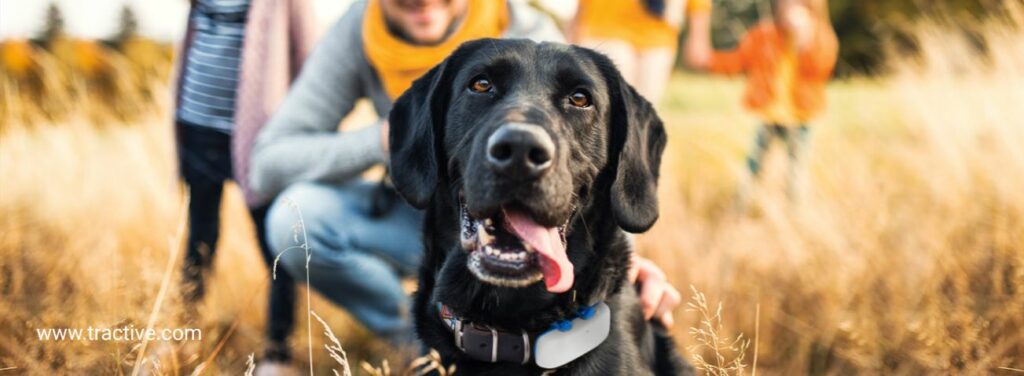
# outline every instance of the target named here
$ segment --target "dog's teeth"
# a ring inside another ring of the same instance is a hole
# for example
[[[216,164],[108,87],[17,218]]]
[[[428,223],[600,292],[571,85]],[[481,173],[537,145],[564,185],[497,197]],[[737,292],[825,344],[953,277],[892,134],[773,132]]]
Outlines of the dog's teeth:
[[[464,231],[461,237],[461,244],[464,250],[472,250],[477,246],[478,242],[478,237],[476,233],[468,233]]]
[[[531,246],[527,244],[523,244],[524,253],[532,253],[536,251],[531,247]]]
[[[491,233],[485,230],[485,226],[481,220],[476,223],[477,229],[477,235],[479,243],[484,245],[492,243],[493,237]]]

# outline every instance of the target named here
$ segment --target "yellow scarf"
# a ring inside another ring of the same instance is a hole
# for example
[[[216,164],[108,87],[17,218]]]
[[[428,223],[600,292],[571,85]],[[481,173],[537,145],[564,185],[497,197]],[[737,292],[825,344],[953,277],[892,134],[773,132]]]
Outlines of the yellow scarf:
[[[439,63],[464,42],[481,38],[497,38],[505,31],[508,21],[507,2],[492,0],[469,0],[467,13],[463,17],[461,24],[447,39],[437,45],[429,46],[412,45],[392,35],[387,28],[378,1],[372,0],[368,2],[363,24],[363,48],[370,64],[376,71],[380,78],[386,92],[394,100],[409,87],[414,80],[424,74],[431,68]]]

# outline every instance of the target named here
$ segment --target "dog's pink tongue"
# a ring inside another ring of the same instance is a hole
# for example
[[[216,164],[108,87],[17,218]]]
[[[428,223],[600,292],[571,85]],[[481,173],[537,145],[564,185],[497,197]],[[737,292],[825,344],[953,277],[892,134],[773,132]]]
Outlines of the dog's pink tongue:
[[[511,231],[540,255],[540,265],[544,278],[547,290],[554,293],[561,293],[567,291],[572,287],[574,280],[573,264],[568,260],[565,248],[557,228],[544,227],[534,221],[527,214],[514,210],[505,210],[506,219]]]

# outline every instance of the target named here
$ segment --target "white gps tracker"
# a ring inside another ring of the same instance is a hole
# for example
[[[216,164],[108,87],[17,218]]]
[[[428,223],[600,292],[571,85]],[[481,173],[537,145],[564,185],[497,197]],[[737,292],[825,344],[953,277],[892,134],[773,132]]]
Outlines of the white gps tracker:
[[[539,335],[535,341],[534,350],[535,363],[542,368],[551,369],[562,366],[580,357],[596,348],[607,338],[610,332],[611,313],[609,306],[602,301],[592,307],[593,311],[589,318],[581,317],[574,318],[570,323],[571,327],[567,330],[559,329],[551,329]]]

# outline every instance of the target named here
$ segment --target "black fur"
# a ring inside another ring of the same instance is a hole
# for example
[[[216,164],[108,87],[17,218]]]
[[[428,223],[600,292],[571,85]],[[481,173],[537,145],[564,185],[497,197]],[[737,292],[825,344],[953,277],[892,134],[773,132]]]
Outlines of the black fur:
[[[390,114],[391,173],[398,193],[416,207],[427,209],[425,228],[426,253],[413,309],[417,332],[427,346],[437,349],[446,362],[455,363],[460,374],[537,375],[543,370],[533,365],[476,362],[465,357],[454,345],[452,335],[437,316],[436,304],[442,301],[467,320],[513,331],[538,331],[587,304],[603,300],[612,308],[613,327],[609,338],[600,347],[560,369],[558,374],[607,375],[692,374],[690,366],[678,355],[670,337],[656,324],[643,320],[635,290],[626,280],[631,250],[624,231],[645,232],[657,219],[656,182],[666,138],[662,124],[650,104],[625,82],[608,58],[589,49],[558,44],[486,39],[466,43],[420,79],[398,99]],[[574,291],[561,294],[549,293],[540,282],[524,288],[499,287],[481,282],[466,269],[467,252],[459,246],[460,202],[477,218],[492,215],[504,205],[518,205],[547,227],[569,222],[566,251],[575,269]],[[482,166],[486,139],[498,126],[511,121],[541,125],[554,138],[556,147],[553,170],[533,182],[510,182]],[[587,108],[574,108],[566,99],[577,88],[589,92],[593,104]],[[483,95],[466,89],[479,76],[491,80],[494,90]]]

